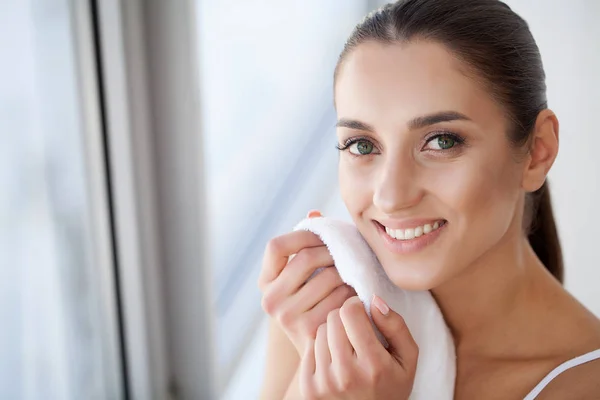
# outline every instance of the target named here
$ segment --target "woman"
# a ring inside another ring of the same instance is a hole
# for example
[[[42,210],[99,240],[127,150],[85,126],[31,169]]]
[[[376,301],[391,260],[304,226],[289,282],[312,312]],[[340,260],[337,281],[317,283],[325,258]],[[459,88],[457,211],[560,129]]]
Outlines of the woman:
[[[525,21],[502,2],[494,0],[408,0],[389,4],[366,17],[353,31],[339,59],[334,76],[335,105],[338,116],[339,179],[342,198],[356,226],[372,248],[392,281],[403,289],[432,291],[455,340],[457,359],[455,399],[522,399],[540,383],[540,399],[600,399],[600,321],[562,287],[563,265],[546,179],[558,151],[558,120],[547,106],[545,77],[538,48]],[[385,315],[372,310],[376,324],[393,345],[388,353],[367,332],[369,322],[353,290],[342,283],[334,268],[327,268],[304,286],[303,282],[316,268],[334,265],[324,245],[313,233],[298,231],[270,240],[258,284],[263,293],[262,307],[272,317],[263,398],[408,398],[419,351],[399,316],[392,311]],[[554,368],[569,360],[562,373],[542,381]],[[587,354],[585,362],[575,358]],[[373,303],[386,310],[378,299]]]

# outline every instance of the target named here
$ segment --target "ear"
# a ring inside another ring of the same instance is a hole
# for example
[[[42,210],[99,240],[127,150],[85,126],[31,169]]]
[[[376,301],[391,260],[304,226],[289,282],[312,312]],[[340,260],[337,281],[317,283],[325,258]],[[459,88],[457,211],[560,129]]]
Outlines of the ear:
[[[559,125],[558,120],[554,112],[549,109],[544,109],[538,114],[534,128],[529,143],[529,153],[524,168],[522,186],[526,191],[531,192],[538,190],[544,183],[547,175],[557,156],[559,144]]]

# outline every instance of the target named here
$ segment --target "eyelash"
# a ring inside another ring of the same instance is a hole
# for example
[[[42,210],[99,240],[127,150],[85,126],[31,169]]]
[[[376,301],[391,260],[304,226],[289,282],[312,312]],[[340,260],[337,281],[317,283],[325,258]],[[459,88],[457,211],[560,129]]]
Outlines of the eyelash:
[[[449,132],[441,132],[429,137],[425,143],[426,146],[430,142],[439,137],[448,137],[452,139],[456,142],[455,146],[447,150],[430,150],[428,151],[441,152],[448,152],[453,151],[465,144],[465,139],[459,135]],[[375,146],[369,138],[365,137],[355,137],[346,140],[342,146],[338,145],[334,146],[340,151],[346,151],[349,147],[355,143],[364,141],[369,142]],[[349,154],[355,157],[360,157],[374,155],[374,154],[359,155],[355,154],[349,152]]]

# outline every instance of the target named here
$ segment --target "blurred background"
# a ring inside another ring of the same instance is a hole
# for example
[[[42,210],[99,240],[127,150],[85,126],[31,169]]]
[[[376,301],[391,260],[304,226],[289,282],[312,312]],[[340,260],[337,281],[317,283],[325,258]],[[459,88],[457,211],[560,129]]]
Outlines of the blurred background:
[[[264,364],[267,325],[256,284],[264,247],[270,238],[290,231],[311,208],[342,219],[349,219],[338,194],[331,73],[350,29],[369,11],[386,2],[362,0],[245,0],[0,0],[0,332],[0,399],[258,399]],[[600,1],[515,0],[506,2],[529,22],[546,66],[549,103],[560,119],[560,153],[549,177],[566,267],[566,288],[600,317],[600,256],[595,247],[600,234],[600,217],[594,211],[600,196],[600,159],[597,155],[597,113],[600,108]]]

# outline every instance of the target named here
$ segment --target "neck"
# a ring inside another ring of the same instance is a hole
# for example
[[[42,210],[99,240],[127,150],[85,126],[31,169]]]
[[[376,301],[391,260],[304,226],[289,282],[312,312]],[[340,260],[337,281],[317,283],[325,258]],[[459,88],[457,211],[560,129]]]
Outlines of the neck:
[[[548,273],[535,254],[526,237],[521,234],[519,229],[511,227],[503,239],[493,248],[478,259],[458,276],[431,290],[453,335],[458,355],[492,356],[509,354],[514,346],[520,332],[514,332],[516,336],[511,337],[511,326],[523,326],[516,323],[528,317],[540,303],[536,288],[540,280],[548,280]]]

